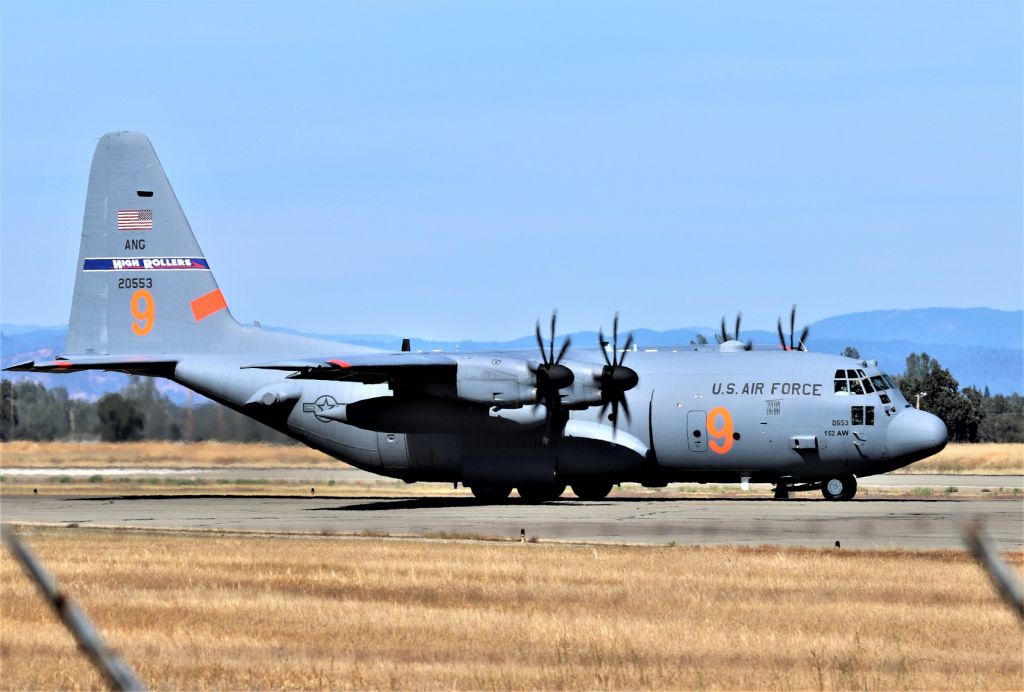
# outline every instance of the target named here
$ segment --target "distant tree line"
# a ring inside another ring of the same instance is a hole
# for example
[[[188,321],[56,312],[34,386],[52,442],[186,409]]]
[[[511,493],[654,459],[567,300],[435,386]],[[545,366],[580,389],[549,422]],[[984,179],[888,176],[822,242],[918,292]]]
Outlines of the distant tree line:
[[[290,438],[222,405],[211,403],[191,407],[178,405],[159,392],[151,378],[132,377],[122,392],[107,394],[94,402],[70,398],[62,386],[49,389],[38,383],[1,381],[0,387],[0,440],[89,440],[122,441],[147,439],[200,441],[205,440],[292,443]],[[920,393],[920,408],[939,416],[948,428],[952,442],[1024,442],[1024,398],[1019,394],[991,395],[987,387],[982,392],[974,387],[961,388],[951,373],[926,353],[908,355],[904,375],[893,377],[909,402],[914,406]],[[855,348],[849,346],[843,354],[857,357]]]
[[[1004,395],[991,395],[987,386],[982,392],[975,387],[960,388],[959,383],[948,369],[942,368],[938,360],[925,353],[912,353],[907,357],[905,373],[893,377],[906,399],[913,405],[920,404],[920,409],[933,413],[945,422],[952,442],[1024,442],[1024,398],[1020,394]],[[856,348],[849,345],[841,355],[856,358],[860,357]]]
[[[192,407],[175,404],[157,389],[153,379],[133,376],[120,392],[107,394],[93,402],[70,398],[63,387],[48,388],[39,383],[26,381],[14,383],[8,380],[0,380],[0,440],[87,440],[122,441],[145,440],[196,441],[208,440],[289,443],[294,440],[254,420],[216,403],[206,403]]]

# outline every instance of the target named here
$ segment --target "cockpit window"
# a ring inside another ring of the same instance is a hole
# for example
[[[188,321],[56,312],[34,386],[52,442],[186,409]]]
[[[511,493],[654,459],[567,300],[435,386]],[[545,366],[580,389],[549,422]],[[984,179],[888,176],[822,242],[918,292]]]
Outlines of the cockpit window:
[[[861,369],[837,369],[835,373],[834,390],[837,395],[847,395],[851,394],[858,395],[880,393],[888,389],[896,389],[891,380],[883,373],[871,376]]]

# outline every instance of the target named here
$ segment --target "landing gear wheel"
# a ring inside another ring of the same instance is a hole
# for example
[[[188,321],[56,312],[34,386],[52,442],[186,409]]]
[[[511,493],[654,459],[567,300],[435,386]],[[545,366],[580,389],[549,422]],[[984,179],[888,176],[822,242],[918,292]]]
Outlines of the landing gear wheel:
[[[609,481],[593,480],[573,482],[571,487],[574,494],[580,499],[586,501],[597,501],[606,498],[610,492],[613,484]]]
[[[566,484],[532,484],[518,486],[517,489],[520,496],[525,502],[531,504],[557,500],[566,489]]]
[[[857,489],[857,485],[856,478],[852,475],[846,474],[826,479],[822,487],[822,495],[828,500],[850,500],[855,496]]]
[[[478,485],[471,486],[471,491],[475,498],[486,503],[502,503],[508,498],[512,490],[512,486],[496,485]]]
[[[775,488],[773,498],[777,500],[785,500],[789,499],[789,493],[788,488],[785,484],[779,483]]]

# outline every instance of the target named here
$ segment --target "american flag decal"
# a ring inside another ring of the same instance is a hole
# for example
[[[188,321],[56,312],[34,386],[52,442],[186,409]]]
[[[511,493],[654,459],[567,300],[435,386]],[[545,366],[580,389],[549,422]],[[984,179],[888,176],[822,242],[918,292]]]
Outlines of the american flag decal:
[[[117,213],[117,229],[123,231],[148,230],[152,229],[152,221],[153,217],[152,210],[119,210]]]

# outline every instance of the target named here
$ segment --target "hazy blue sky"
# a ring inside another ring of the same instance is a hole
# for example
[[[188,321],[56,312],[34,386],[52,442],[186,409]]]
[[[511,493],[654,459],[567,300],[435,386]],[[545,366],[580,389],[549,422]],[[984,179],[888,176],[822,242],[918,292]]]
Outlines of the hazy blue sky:
[[[422,337],[499,338],[520,335],[557,305],[566,330],[595,329],[619,309],[627,326],[668,327],[711,324],[741,308],[749,326],[767,328],[796,301],[805,320],[868,309],[940,306],[1021,308],[1024,298],[1022,231],[1022,3],[478,3],[349,4],[27,3],[2,3],[2,320],[53,325],[67,320],[90,160],[98,136],[113,129],[137,129],[149,134],[236,317],[320,332],[388,332]]]

